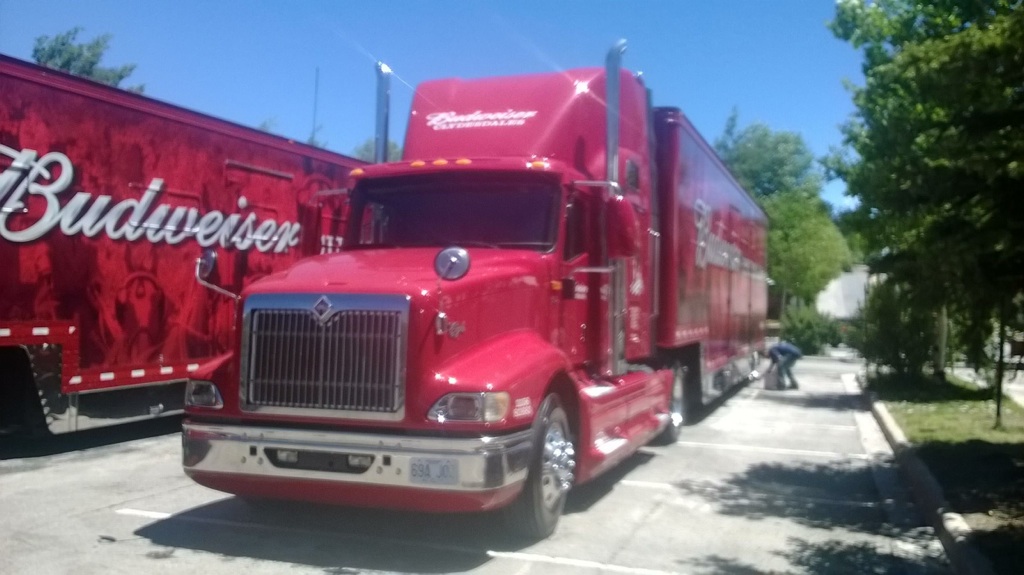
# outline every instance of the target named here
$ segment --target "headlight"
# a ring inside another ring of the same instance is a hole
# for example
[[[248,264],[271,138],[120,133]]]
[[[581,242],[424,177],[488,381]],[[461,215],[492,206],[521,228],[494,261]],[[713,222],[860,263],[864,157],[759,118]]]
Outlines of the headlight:
[[[185,397],[185,405],[191,407],[200,407],[212,409],[221,409],[223,406],[223,401],[218,389],[214,383],[207,381],[190,379],[187,383]]]
[[[473,421],[491,423],[500,421],[506,417],[510,402],[508,392],[486,392],[484,393],[458,393],[448,394],[435,403],[428,414],[428,418],[434,421],[443,422],[450,420],[455,421]]]

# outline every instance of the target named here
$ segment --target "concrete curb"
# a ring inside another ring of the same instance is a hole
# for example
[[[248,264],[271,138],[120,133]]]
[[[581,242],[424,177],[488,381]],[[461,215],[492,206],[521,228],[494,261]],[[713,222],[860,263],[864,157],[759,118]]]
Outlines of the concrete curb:
[[[934,527],[947,556],[956,573],[963,575],[995,575],[990,562],[971,541],[971,529],[961,515],[950,510],[950,505],[946,500],[941,486],[921,459],[917,456],[915,448],[908,440],[883,403],[879,401],[874,393],[865,391],[872,413],[893,451],[900,471],[909,485],[912,498],[928,522]],[[857,380],[863,390],[863,375],[858,373]]]

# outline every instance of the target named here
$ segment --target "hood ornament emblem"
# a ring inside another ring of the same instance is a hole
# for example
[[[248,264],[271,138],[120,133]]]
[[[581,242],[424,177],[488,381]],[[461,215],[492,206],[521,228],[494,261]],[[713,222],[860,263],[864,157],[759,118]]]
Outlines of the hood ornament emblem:
[[[333,310],[333,305],[329,299],[325,296],[321,296],[313,306],[312,311],[321,325],[325,324],[330,315]]]

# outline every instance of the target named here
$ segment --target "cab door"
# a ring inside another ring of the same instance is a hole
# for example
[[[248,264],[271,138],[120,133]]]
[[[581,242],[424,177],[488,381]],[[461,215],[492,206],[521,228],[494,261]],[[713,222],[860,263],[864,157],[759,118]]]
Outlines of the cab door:
[[[589,346],[588,339],[588,332],[592,327],[588,321],[588,273],[583,270],[590,264],[590,234],[588,228],[586,202],[577,194],[572,194],[566,206],[566,223],[562,254],[561,269],[560,344],[574,366],[580,367],[586,365]]]

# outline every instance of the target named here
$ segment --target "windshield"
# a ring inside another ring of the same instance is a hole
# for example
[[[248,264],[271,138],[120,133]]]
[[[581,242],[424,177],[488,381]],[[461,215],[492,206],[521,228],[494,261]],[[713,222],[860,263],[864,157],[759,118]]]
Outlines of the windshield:
[[[466,246],[529,249],[540,251],[551,251],[557,236],[558,185],[551,182],[501,180],[492,176],[486,179],[447,175],[443,178],[418,178],[413,182],[364,188],[358,197],[352,228],[356,241],[349,244],[364,247]]]

